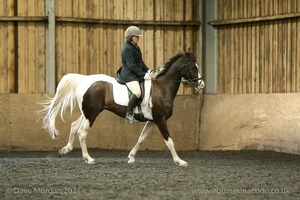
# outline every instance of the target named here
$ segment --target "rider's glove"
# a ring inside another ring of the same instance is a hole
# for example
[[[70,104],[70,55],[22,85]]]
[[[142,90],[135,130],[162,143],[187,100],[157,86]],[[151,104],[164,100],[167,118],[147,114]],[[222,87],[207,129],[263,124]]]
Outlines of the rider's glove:
[[[144,77],[145,80],[151,80],[152,77],[151,76],[152,70],[148,70]]]

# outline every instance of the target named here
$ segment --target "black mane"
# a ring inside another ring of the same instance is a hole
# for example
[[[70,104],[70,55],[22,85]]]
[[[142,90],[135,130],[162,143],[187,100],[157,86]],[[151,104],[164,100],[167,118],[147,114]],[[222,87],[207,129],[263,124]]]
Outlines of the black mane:
[[[154,76],[155,78],[167,72],[170,67],[179,57],[184,56],[185,56],[185,52],[181,52],[183,51],[179,52],[172,57],[164,64],[160,67],[158,68],[154,74]]]

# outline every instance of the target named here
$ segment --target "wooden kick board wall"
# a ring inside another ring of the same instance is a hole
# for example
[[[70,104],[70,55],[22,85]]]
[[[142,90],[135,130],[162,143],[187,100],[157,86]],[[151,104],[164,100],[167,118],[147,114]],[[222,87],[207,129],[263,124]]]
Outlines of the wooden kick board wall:
[[[218,43],[217,47],[218,55],[218,93],[223,94],[268,93],[294,93],[300,91],[300,58],[299,54],[300,50],[300,0],[221,0],[217,0],[217,20],[210,23],[217,29],[217,36]]]
[[[55,66],[48,66],[55,68],[56,85],[64,74],[70,73],[93,74],[102,73],[114,76],[121,64],[121,48],[125,40],[124,35],[126,28],[131,25],[135,25],[141,28],[143,36],[139,44],[141,48],[145,62],[152,69],[159,67],[180,50],[184,50],[191,47],[199,62],[201,61],[199,45],[199,29],[200,23],[199,0],[126,0],[122,1],[116,0],[55,0]],[[0,78],[0,93],[39,94],[46,92],[46,45],[48,17],[45,11],[46,0],[0,0],[0,52]],[[193,87],[186,85],[182,85],[178,94],[194,94]]]

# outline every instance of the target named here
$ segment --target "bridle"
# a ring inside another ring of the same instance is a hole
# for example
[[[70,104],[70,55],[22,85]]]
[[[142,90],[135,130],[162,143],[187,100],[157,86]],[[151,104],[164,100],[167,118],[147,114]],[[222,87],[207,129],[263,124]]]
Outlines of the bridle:
[[[191,61],[195,62],[195,59],[184,59],[187,61],[185,65],[187,78],[187,82],[192,85],[198,90],[202,88],[198,87],[203,83],[203,81],[202,77],[198,78],[191,78],[190,74],[189,73],[188,66],[188,62]]]
[[[200,78],[191,78],[191,76],[188,69],[188,62],[193,61],[195,64],[195,59],[189,59],[185,58],[186,64],[185,63],[184,67],[186,70],[186,75],[187,79],[182,80],[178,81],[170,80],[160,80],[152,79],[152,81],[157,82],[172,82],[183,83],[187,83],[193,86],[198,90],[202,88],[198,86],[200,86],[204,81],[203,80],[200,76]]]

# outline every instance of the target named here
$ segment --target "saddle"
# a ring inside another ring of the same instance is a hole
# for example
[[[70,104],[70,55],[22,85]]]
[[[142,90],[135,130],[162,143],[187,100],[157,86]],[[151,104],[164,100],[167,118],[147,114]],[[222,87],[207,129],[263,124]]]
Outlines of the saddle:
[[[138,113],[134,113],[134,115],[135,119],[141,122],[149,121],[149,119],[146,119],[142,111],[142,109],[141,104],[144,98],[145,94],[145,82],[143,81],[141,82],[139,82],[141,91],[141,97],[139,99],[138,106],[137,104]],[[128,98],[130,98],[132,94],[132,91],[128,88],[126,84],[121,81],[120,80],[119,76],[117,74],[116,80],[119,84],[124,85],[127,87],[128,93]]]

